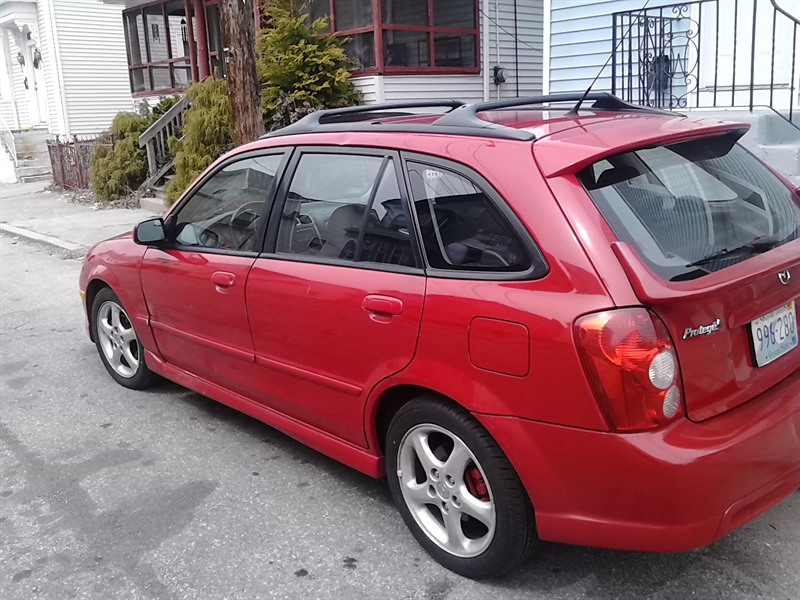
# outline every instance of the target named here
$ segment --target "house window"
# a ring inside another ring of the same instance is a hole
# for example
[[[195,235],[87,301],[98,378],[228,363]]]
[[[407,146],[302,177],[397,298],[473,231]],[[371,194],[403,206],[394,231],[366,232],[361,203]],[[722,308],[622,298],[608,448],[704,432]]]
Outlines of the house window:
[[[185,11],[183,0],[168,0],[141,8],[124,11],[123,16],[128,58],[131,89],[134,94],[163,93],[183,89],[192,82],[189,43],[185,33],[187,15]]]
[[[325,16],[330,18],[332,31],[335,35],[349,38],[345,45],[346,52],[356,62],[355,71],[363,74],[458,73],[479,73],[478,53],[479,49],[477,9],[477,0],[382,0],[374,3],[370,0],[311,0],[307,6],[310,20]]]

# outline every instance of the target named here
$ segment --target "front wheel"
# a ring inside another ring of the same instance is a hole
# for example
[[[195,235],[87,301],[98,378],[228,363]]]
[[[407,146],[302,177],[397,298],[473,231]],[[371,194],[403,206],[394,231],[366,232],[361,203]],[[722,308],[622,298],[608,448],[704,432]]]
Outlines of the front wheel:
[[[496,577],[516,567],[528,557],[536,540],[532,507],[518,476],[500,448],[486,430],[466,411],[438,398],[419,398],[406,404],[397,412],[388,429],[386,444],[386,469],[393,498],[404,520],[420,544],[443,566],[461,575],[473,578]]]
[[[106,369],[115,381],[121,385],[133,389],[143,389],[150,386],[157,378],[145,363],[143,347],[137,335],[132,322],[115,293],[109,288],[104,288],[96,294],[92,304],[92,327],[97,350]]]

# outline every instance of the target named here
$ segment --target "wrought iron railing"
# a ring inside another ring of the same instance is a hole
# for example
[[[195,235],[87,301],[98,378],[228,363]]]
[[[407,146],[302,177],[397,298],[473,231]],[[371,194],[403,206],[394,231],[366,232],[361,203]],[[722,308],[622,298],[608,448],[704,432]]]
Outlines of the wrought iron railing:
[[[630,102],[654,107],[672,109],[714,107],[722,108],[767,106],[797,124],[800,97],[800,0],[697,0],[666,5],[613,13],[612,92]]]
[[[0,142],[2,145],[8,152],[15,167],[17,166],[18,162],[15,137],[13,133],[1,115],[0,116]]]

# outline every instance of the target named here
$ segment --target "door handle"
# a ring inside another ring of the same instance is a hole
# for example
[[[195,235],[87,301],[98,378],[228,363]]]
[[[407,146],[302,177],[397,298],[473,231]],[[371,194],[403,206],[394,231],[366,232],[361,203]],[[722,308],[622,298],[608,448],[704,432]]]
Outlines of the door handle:
[[[220,292],[234,286],[236,278],[234,274],[232,273],[222,271],[218,271],[213,273],[212,277],[212,281]]]
[[[397,298],[387,296],[375,295],[367,295],[362,302],[362,308],[368,312],[379,315],[397,316],[401,314],[403,309],[403,302]]]

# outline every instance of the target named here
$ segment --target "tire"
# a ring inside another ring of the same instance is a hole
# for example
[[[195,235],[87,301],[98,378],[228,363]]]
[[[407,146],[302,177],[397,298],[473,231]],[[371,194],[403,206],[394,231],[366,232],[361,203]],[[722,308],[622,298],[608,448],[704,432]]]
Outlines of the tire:
[[[453,572],[474,579],[498,577],[518,566],[527,559],[537,541],[532,505],[513,467],[489,433],[465,410],[437,397],[421,397],[408,402],[396,413],[389,426],[386,439],[386,470],[393,499],[406,524],[416,539],[434,559]]]
[[[98,292],[92,303],[90,324],[97,349],[104,366],[113,379],[119,384],[127,388],[139,390],[149,387],[156,381],[157,377],[147,366],[144,357],[144,349],[134,329],[133,324],[118,297],[110,288],[106,287]]]

